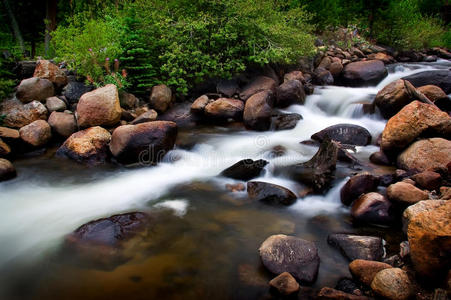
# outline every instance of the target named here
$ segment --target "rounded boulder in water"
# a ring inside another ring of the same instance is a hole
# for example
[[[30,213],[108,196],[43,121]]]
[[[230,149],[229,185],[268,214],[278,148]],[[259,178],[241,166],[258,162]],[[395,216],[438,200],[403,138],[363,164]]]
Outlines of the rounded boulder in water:
[[[350,124],[338,124],[326,128],[312,135],[311,138],[318,141],[322,142],[326,138],[337,141],[343,144],[346,144],[360,146],[365,146],[371,143],[372,138],[370,132],[362,126]]]

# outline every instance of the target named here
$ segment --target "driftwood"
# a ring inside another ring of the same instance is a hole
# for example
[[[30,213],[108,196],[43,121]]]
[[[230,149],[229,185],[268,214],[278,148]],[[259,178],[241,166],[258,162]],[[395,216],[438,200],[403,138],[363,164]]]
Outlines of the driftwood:
[[[417,90],[409,81],[405,80],[404,81],[404,85],[406,90],[410,96],[411,99],[419,100],[421,102],[436,106],[435,105],[432,101],[431,101],[422,93]]]

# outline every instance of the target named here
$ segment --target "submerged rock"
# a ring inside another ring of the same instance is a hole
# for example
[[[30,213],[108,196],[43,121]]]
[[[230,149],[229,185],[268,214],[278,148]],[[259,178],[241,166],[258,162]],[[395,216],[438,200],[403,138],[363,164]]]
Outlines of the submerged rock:
[[[379,179],[375,176],[371,174],[367,173],[362,173],[354,176],[350,178],[342,188],[341,187],[340,194],[341,202],[345,205],[351,205],[353,201],[357,200],[361,195],[366,193],[375,191],[379,183]]]
[[[371,143],[371,135],[368,130],[363,127],[357,125],[349,124],[338,124],[326,128],[312,135],[311,138],[321,142],[325,139],[329,138],[330,139],[344,144],[360,146],[365,146]]]
[[[341,81],[346,85],[351,86],[355,86],[374,85],[380,82],[384,78],[386,77],[388,73],[383,62],[378,60],[373,60],[371,61],[365,61],[353,62],[346,65],[343,70],[341,74]]]
[[[246,159],[238,162],[228,168],[224,170],[220,173],[221,176],[228,177],[233,179],[247,181],[259,176],[264,168],[268,163],[267,161],[263,160],[258,160]]]
[[[320,260],[316,245],[312,242],[295,237],[280,234],[271,236],[263,242],[259,249],[260,256],[265,267],[271,272],[275,274],[280,274],[284,272],[288,272],[293,275],[296,279],[302,282],[311,283],[315,281],[317,276]]]
[[[247,183],[247,191],[250,199],[260,201],[271,204],[275,204],[289,205],[293,204],[297,198],[295,194],[287,188],[277,185],[265,182],[252,181]]]
[[[15,178],[17,175],[16,170],[12,163],[8,160],[1,158],[0,159],[0,182],[3,181],[9,180]]]
[[[378,237],[368,236],[361,236],[350,234],[332,234],[328,236],[328,243],[341,251],[343,255],[351,261],[358,259],[370,260],[379,261],[383,258],[384,252],[383,243],[382,239]]]

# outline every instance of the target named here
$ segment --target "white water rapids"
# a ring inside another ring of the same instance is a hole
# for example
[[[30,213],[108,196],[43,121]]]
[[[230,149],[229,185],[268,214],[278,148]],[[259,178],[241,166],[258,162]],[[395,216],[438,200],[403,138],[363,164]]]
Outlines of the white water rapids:
[[[64,184],[53,187],[42,178],[24,181],[20,175],[13,181],[0,183],[0,210],[2,214],[0,221],[0,269],[11,260],[19,258],[23,261],[57,246],[63,236],[87,221],[125,211],[138,210],[164,194],[171,188],[179,184],[196,180],[216,180],[222,189],[225,182],[234,182],[228,179],[216,177],[222,170],[242,159],[250,158],[255,159],[263,158],[270,161],[266,173],[259,180],[276,183],[291,188],[297,184],[289,180],[272,176],[271,170],[275,165],[290,164],[306,161],[316,152],[316,148],[300,144],[301,141],[310,139],[311,135],[331,125],[342,123],[350,123],[360,125],[368,129],[375,138],[381,133],[386,123],[379,115],[363,115],[361,102],[371,102],[375,94],[388,83],[405,76],[428,69],[434,69],[434,65],[413,64],[397,66],[377,87],[358,88],[340,87],[317,87],[314,95],[308,96],[304,106],[294,105],[284,111],[299,113],[304,117],[293,130],[260,132],[242,131],[237,133],[211,134],[209,138],[188,151],[177,149],[171,152],[170,157],[178,157],[173,162],[161,162],[158,166],[122,171],[87,184]],[[299,200],[290,208],[302,214],[333,211],[340,207],[338,194],[340,185],[333,188],[326,196],[310,196]],[[178,198],[173,204],[167,202],[161,206],[176,210],[180,216],[189,208],[189,203]],[[276,146],[282,146],[288,150],[283,157],[271,157],[270,152]],[[358,147],[358,151],[368,155],[377,149],[375,146]]]

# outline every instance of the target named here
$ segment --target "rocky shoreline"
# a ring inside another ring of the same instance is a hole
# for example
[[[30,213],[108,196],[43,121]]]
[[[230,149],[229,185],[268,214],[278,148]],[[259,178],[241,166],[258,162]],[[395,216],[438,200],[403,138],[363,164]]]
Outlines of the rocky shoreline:
[[[191,102],[178,103],[171,90],[165,85],[155,86],[145,102],[128,93],[118,91],[114,85],[93,89],[49,61],[38,61],[33,70],[33,77],[23,79],[17,89],[15,98],[3,101],[0,108],[4,127],[0,127],[0,181],[13,179],[17,173],[10,161],[24,153],[32,152],[55,143],[59,145],[56,155],[92,166],[106,163],[155,165],[175,146],[178,128],[207,124],[224,124],[237,123],[249,130],[260,131],[292,129],[303,116],[296,114],[285,114],[276,110],[294,104],[303,104],[307,95],[312,94],[316,85],[366,86],[378,83],[388,74],[385,65],[396,62],[433,61],[440,57],[450,60],[451,54],[443,49],[432,49],[424,53],[413,52],[393,53],[384,48],[372,46],[372,48],[343,50],[335,47],[319,47],[320,53],[313,62],[304,61],[297,70],[267,69],[260,73],[229,80],[219,80],[216,86]],[[368,159],[375,165],[397,167],[396,173],[381,175],[371,172],[355,172],[341,190],[341,203],[351,208],[350,213],[355,224],[390,226],[402,220],[406,240],[399,246],[399,255],[386,257],[382,238],[341,233],[331,233],[327,241],[350,261],[349,268],[353,278],[345,285],[323,288],[315,295],[319,299],[365,299],[376,297],[391,299],[445,299],[451,291],[451,201],[451,100],[447,95],[451,93],[451,69],[417,73],[391,83],[378,92],[372,105],[364,107],[369,112],[377,110],[388,120],[380,139],[372,142],[381,148]],[[310,187],[306,193],[323,193],[330,188],[338,161],[354,166],[360,163],[353,155],[352,147],[372,144],[370,133],[364,127],[348,124],[336,124],[312,135],[311,140],[301,142],[319,146],[318,152],[307,162],[275,170]],[[67,236],[64,245],[84,260],[97,261],[108,269],[127,260],[123,254],[130,241],[142,234],[152,217],[144,213],[136,212],[89,222]],[[311,241],[278,234],[262,242],[259,252],[263,265],[276,277],[268,284],[283,295],[293,294],[316,280],[320,263],[317,246]],[[245,182],[228,187],[232,192],[246,190],[250,199],[277,206],[294,204],[299,195],[282,186],[251,180],[258,177],[268,162],[243,160],[222,171],[220,175]]]

